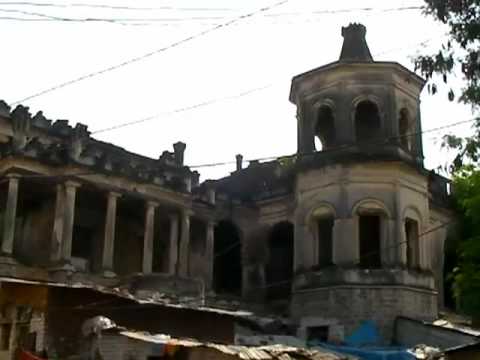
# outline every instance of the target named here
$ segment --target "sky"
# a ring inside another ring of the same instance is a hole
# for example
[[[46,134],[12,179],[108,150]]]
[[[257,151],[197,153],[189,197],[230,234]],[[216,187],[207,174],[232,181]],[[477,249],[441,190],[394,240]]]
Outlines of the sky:
[[[121,67],[22,102],[34,114],[41,109],[48,119],[68,119],[72,125],[79,122],[87,125],[95,138],[118,145],[130,151],[156,158],[165,150],[172,150],[173,142],[182,141],[187,144],[185,162],[190,166],[233,161],[228,165],[198,168],[202,180],[223,177],[235,169],[235,155],[240,153],[247,159],[286,155],[296,152],[296,129],[295,106],[288,101],[291,77],[338,59],[342,44],[341,27],[353,22],[362,22],[367,28],[367,40],[375,61],[397,61],[413,71],[412,57],[421,52],[428,53],[437,49],[446,38],[446,28],[416,10],[391,11],[395,8],[423,5],[423,0],[292,0],[264,11],[257,10],[276,4],[280,0],[137,0],[133,1],[115,0],[31,0],[38,5],[0,0],[0,24],[2,31],[2,54],[0,58],[0,98],[11,104],[59,84],[124,62],[151,52],[155,54]],[[442,86],[438,94],[431,96],[425,89],[422,95],[422,127],[426,130],[473,118],[472,111],[468,106],[447,100],[448,87]],[[428,169],[445,164],[451,155],[440,150],[440,139],[446,130],[424,135],[425,164]],[[243,15],[253,15],[203,35],[198,34]],[[458,135],[467,135],[472,131],[467,124],[447,130]],[[463,80],[459,77],[450,79],[449,85],[458,93]],[[108,131],[101,130],[146,118],[150,120]],[[58,19],[107,19],[116,21],[58,21]],[[193,35],[197,36],[165,51],[161,50]],[[359,10],[367,7],[375,10]]]

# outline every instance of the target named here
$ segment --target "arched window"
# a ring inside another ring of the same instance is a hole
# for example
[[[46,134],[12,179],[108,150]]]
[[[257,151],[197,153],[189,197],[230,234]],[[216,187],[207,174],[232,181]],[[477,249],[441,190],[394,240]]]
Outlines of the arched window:
[[[330,106],[322,105],[318,111],[318,115],[316,124],[315,129],[315,147],[317,151],[325,150],[333,146],[335,139],[335,128],[333,112]]]
[[[270,233],[268,241],[268,248],[269,252],[268,263],[266,267],[267,296],[268,300],[283,299],[290,297],[291,288],[290,281],[293,275],[293,263],[294,225],[287,221],[283,221],[274,225]]]
[[[240,232],[234,223],[227,221],[220,221],[215,228],[214,236],[215,240],[214,245],[214,288],[217,293],[227,293],[237,295],[241,295],[242,285],[242,273],[241,250],[242,249]]]
[[[377,140],[381,138],[381,122],[380,117],[379,110],[376,104],[369,100],[365,100],[360,102],[357,106],[355,110],[355,126],[356,138],[357,142],[363,142],[371,140]]]
[[[335,216],[333,209],[325,205],[319,207],[313,211],[311,221],[317,244],[317,263],[319,268],[327,267],[333,264],[333,229]]]
[[[401,146],[406,150],[410,152],[415,149],[416,138],[416,134],[415,123],[411,117],[409,111],[405,108],[401,108],[399,116],[399,138]]]
[[[359,254],[359,264],[361,268],[372,269],[381,268],[382,264],[382,244],[386,242],[384,238],[386,234],[385,229],[388,216],[387,210],[382,203],[376,200],[365,200],[355,207],[355,213],[358,220],[358,232]]]
[[[404,226],[405,226],[405,232],[407,248],[407,266],[410,268],[418,268],[420,264],[419,257],[419,225],[417,221],[411,218],[406,218]]]

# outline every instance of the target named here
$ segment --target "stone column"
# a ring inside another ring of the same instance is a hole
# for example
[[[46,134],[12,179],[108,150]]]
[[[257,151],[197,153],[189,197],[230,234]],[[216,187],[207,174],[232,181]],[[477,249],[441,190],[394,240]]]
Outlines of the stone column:
[[[400,186],[397,182],[394,187],[395,193],[395,219],[394,230],[395,236],[393,242],[395,242],[397,246],[394,249],[395,259],[394,263],[398,266],[407,266],[407,257],[408,245],[406,242],[406,238],[404,222],[402,216],[402,210],[403,206]]]
[[[213,288],[213,273],[215,256],[214,251],[214,237],[215,221],[208,221],[206,228],[206,260],[208,268],[208,272],[207,276],[206,283],[207,288]]]
[[[188,277],[189,248],[190,236],[190,212],[187,210],[182,210],[181,217],[181,234],[180,243],[179,266],[179,275],[183,277]]]
[[[176,273],[178,258],[178,226],[179,222],[178,215],[174,214],[169,215],[170,221],[170,230],[169,253],[169,258],[168,273],[171,275],[175,275]]]
[[[359,262],[359,254],[358,231],[357,225],[358,221],[357,217],[352,218],[340,219],[335,219],[333,230],[333,260],[336,265],[343,266],[351,266]]]
[[[4,226],[2,246],[2,253],[8,257],[12,256],[13,250],[15,231],[15,224],[18,198],[19,176],[15,174],[7,174],[8,182],[8,193],[5,213],[4,222]]]
[[[304,270],[308,270],[312,268],[315,264],[314,243],[314,237],[308,226],[305,222],[303,218],[298,218],[298,215],[295,220],[294,229],[294,272]]]
[[[117,203],[117,199],[122,195],[115,192],[109,192],[108,196],[107,205],[107,211],[105,225],[104,241],[103,248],[102,261],[102,265],[103,275],[106,277],[111,277],[115,276],[113,269],[114,245],[115,235],[116,215]]]
[[[56,198],[54,220],[52,233],[51,248],[51,254],[50,258],[53,263],[58,263],[62,256],[62,243],[63,235],[64,217],[65,193],[63,184],[56,184]]]
[[[67,181],[64,186],[65,190],[65,201],[63,211],[63,224],[61,254],[61,261],[68,265],[71,261],[72,243],[73,235],[73,231],[75,211],[75,207],[76,191],[80,184],[72,181]]]
[[[148,274],[152,273],[153,259],[154,243],[155,211],[158,206],[158,203],[150,201],[148,201],[146,205],[145,220],[144,244],[143,253],[143,259],[142,270],[144,274]]]

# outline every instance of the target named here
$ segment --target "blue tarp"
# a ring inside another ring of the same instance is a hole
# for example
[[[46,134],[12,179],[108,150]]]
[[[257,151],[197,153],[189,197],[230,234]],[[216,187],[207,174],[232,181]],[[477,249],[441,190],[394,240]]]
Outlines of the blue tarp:
[[[374,322],[372,321],[364,321],[351,335],[345,338],[345,344],[341,346],[318,342],[309,342],[310,347],[318,346],[318,347],[336,352],[353,355],[363,360],[413,360],[416,358],[404,348],[392,347],[381,347],[382,339]]]
[[[345,345],[352,347],[374,346],[378,346],[382,342],[381,337],[374,322],[372,321],[364,321],[352,334],[345,339]]]
[[[402,348],[388,347],[389,348],[371,347],[362,347],[364,348],[345,346],[338,346],[327,344],[321,343],[323,344],[318,344],[321,349],[331,350],[335,352],[353,355],[363,360],[415,360],[415,358],[412,354],[408,353],[406,349]]]

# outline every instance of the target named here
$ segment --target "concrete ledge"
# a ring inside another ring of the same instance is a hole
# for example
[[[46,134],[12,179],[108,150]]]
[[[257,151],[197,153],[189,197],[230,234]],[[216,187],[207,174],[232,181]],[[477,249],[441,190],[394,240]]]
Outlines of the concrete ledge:
[[[349,286],[400,286],[423,289],[431,292],[435,292],[435,287],[434,278],[431,273],[408,269],[346,269],[337,267],[333,267],[320,271],[313,271],[298,275],[294,278],[293,287],[294,291],[313,289],[344,285]]]

